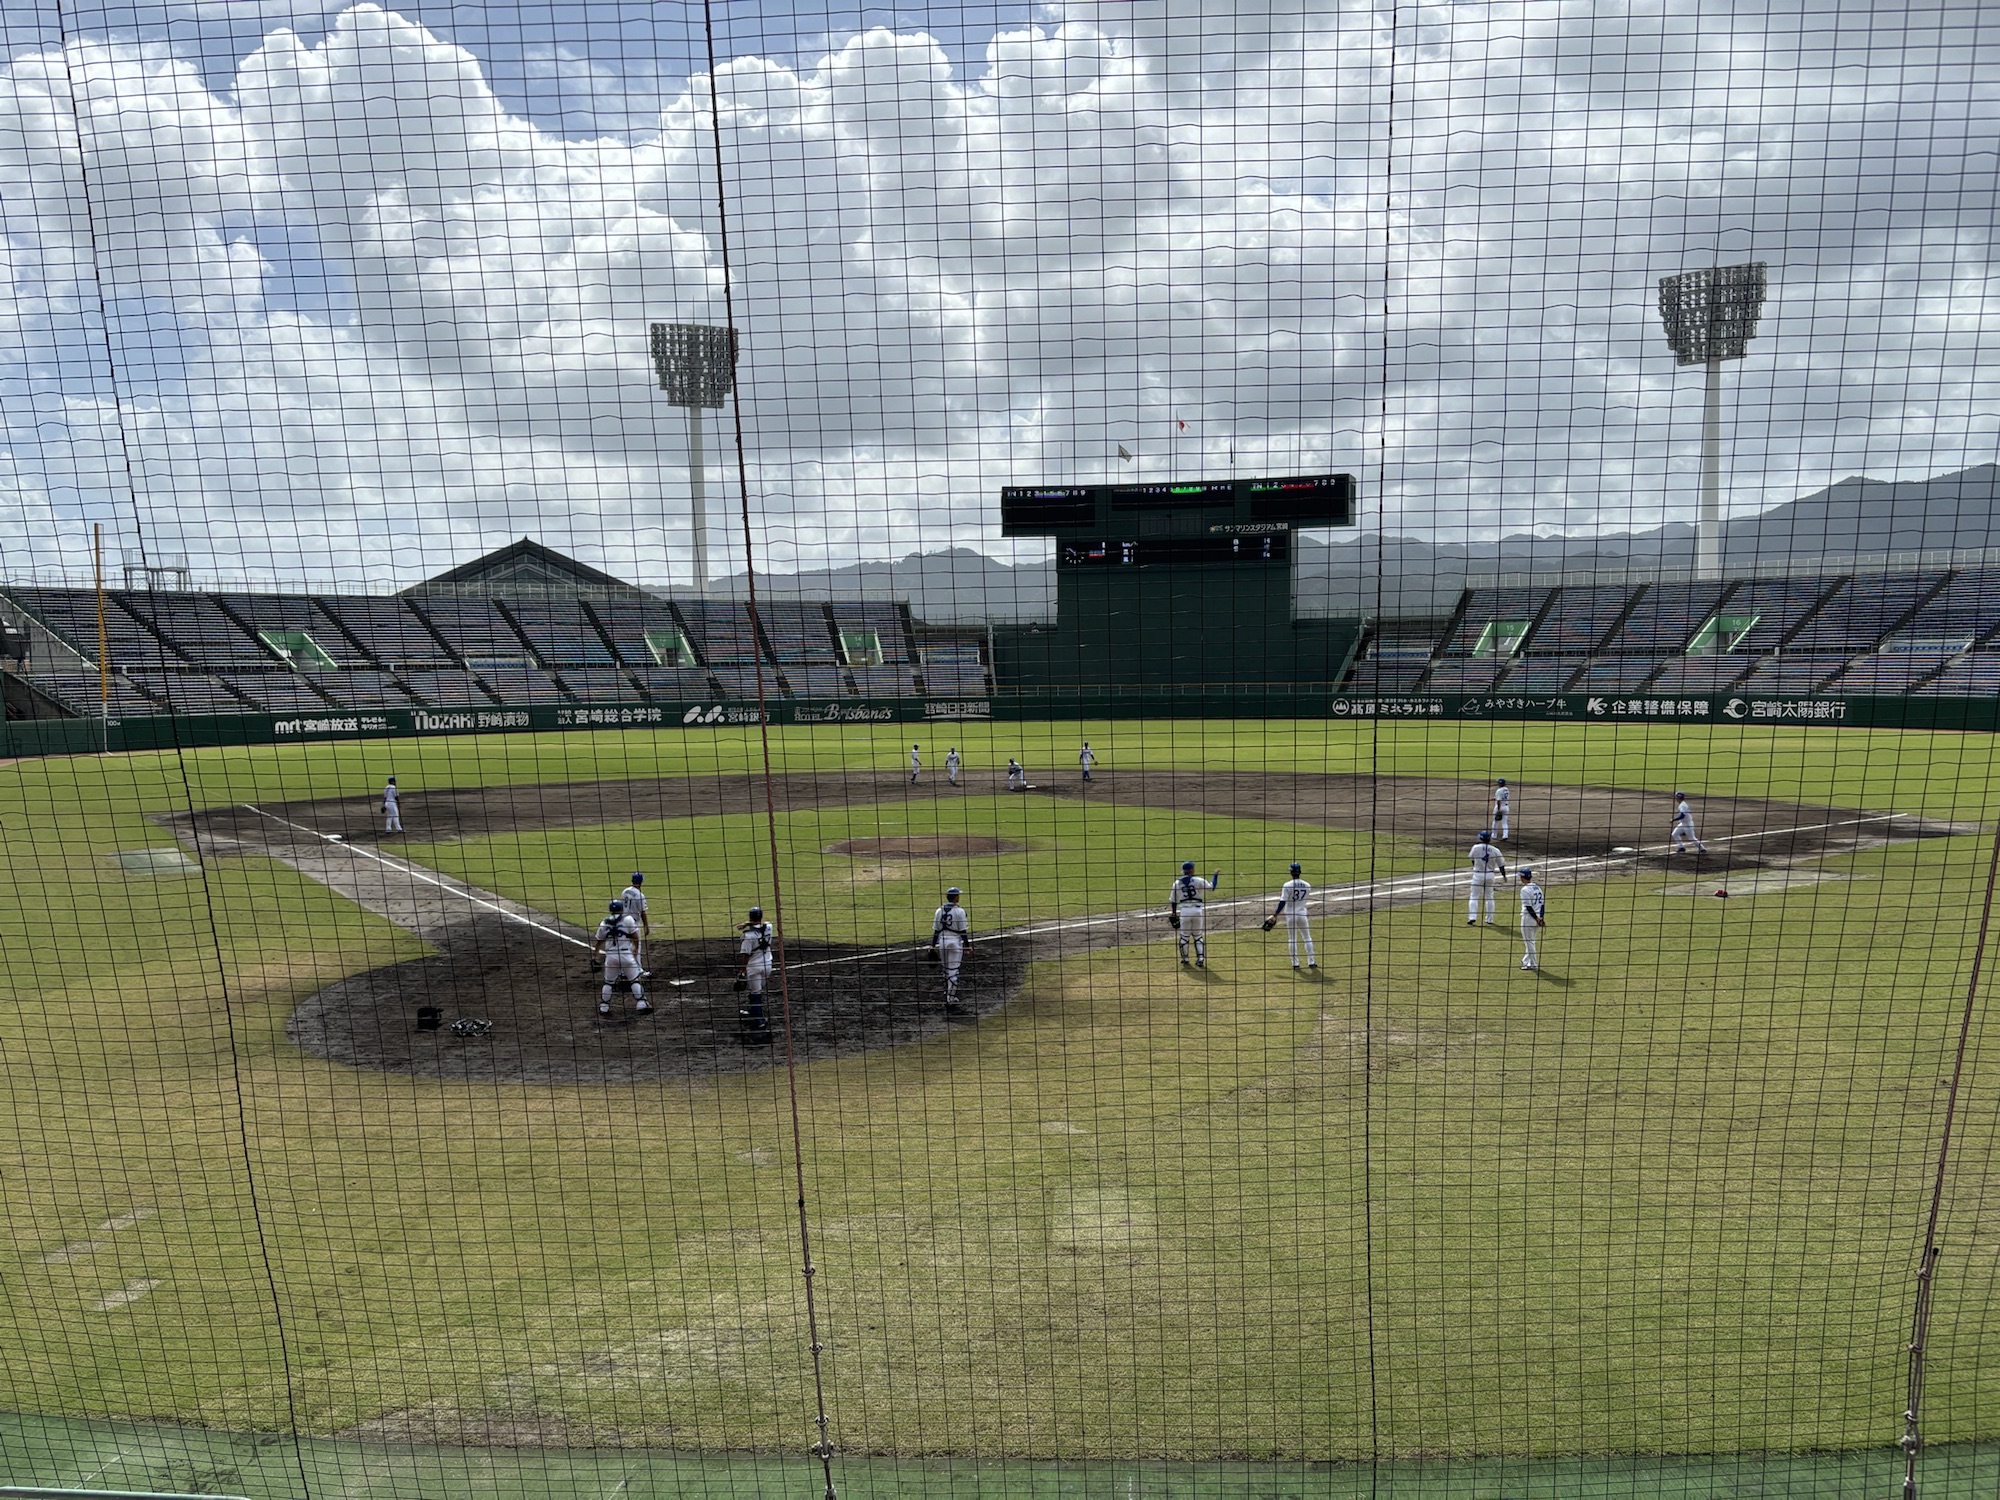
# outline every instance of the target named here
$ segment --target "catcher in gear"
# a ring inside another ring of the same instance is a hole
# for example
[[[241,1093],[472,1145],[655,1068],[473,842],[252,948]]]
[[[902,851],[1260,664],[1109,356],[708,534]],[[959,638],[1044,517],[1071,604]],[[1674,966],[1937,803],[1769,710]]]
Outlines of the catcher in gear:
[[[733,987],[739,993],[747,992],[747,1002],[738,1009],[738,1016],[750,1030],[760,1032],[768,1028],[764,997],[765,983],[772,970],[774,933],[771,924],[765,921],[761,907],[751,907],[746,922],[740,927],[739,972]]]
[[[962,892],[956,886],[946,890],[944,903],[935,911],[930,947],[934,957],[941,961],[944,969],[944,1007],[948,1014],[961,1014],[963,1010],[958,1001],[958,978],[965,951],[970,945],[969,916],[960,904]]]
[[[1218,888],[1221,872],[1218,868],[1211,879],[1205,880],[1195,874],[1194,861],[1188,860],[1182,863],[1180,875],[1169,890],[1169,925],[1176,930],[1181,964],[1188,964],[1191,941],[1195,967],[1205,967],[1205,898]]]
[[[626,914],[622,901],[609,902],[608,913],[595,932],[592,945],[593,969],[601,960],[603,973],[598,1010],[599,1017],[611,1016],[611,998],[614,990],[631,993],[636,1001],[636,1013],[643,1016],[651,1013],[653,1008],[645,996],[639,961],[639,924]]]

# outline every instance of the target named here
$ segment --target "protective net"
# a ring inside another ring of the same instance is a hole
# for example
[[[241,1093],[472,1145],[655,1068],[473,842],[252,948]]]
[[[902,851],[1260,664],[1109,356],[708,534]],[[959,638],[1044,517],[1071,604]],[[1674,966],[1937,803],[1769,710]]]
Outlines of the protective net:
[[[1988,1199],[2000,1077],[1988,1012],[2000,691],[1993,217],[2000,25],[1980,6],[1063,3],[880,10],[653,3],[12,2],[0,11],[0,943],[0,1485],[233,1496],[1990,1494],[2000,1470],[2000,1197]]]

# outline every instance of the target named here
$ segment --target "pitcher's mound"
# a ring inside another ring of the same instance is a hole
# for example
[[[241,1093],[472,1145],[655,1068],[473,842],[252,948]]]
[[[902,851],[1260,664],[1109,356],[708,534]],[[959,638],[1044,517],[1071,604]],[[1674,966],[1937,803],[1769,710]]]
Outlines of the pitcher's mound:
[[[1024,845],[997,837],[952,835],[916,835],[895,837],[849,839],[826,846],[825,852],[849,857],[898,860],[920,860],[1023,852]]]

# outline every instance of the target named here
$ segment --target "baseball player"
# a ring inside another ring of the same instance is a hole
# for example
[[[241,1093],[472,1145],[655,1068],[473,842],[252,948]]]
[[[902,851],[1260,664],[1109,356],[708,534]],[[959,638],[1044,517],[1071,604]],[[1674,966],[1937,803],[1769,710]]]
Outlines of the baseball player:
[[[1479,910],[1483,896],[1486,923],[1494,925],[1497,880],[1507,874],[1503,855],[1494,842],[1491,830],[1481,830],[1469,853],[1472,869],[1467,925],[1475,925],[1479,918]]]
[[[1296,861],[1289,866],[1290,878],[1282,885],[1274,911],[1262,924],[1264,930],[1270,932],[1281,915],[1285,920],[1292,968],[1298,969],[1302,940],[1308,967],[1315,969],[1317,965],[1309,921],[1308,902],[1313,888],[1302,878],[1302,866]]]
[[[1177,933],[1180,962],[1185,966],[1189,961],[1190,940],[1192,940],[1195,966],[1205,968],[1205,903],[1207,896],[1218,888],[1221,872],[1218,868],[1211,879],[1204,879],[1196,875],[1194,861],[1182,862],[1181,873],[1170,889],[1168,923]]]
[[[1519,892],[1522,920],[1521,928],[1525,950],[1521,968],[1527,971],[1538,970],[1538,945],[1540,933],[1546,926],[1546,907],[1543,889],[1534,881],[1532,869],[1524,867],[1519,872],[1520,887]]]
[[[652,1014],[652,1007],[645,997],[638,960],[639,930],[637,922],[627,915],[621,901],[609,902],[608,914],[596,930],[591,951],[594,960],[601,961],[603,974],[598,1009],[599,1017],[611,1016],[611,998],[614,990],[629,990],[635,997],[637,1015]]]
[[[1008,790],[1015,792],[1024,792],[1027,788],[1024,769],[1018,760],[1010,757],[1008,762],[1007,777]]]
[[[964,1014],[964,1009],[958,1002],[958,979],[965,951],[970,945],[969,916],[960,904],[962,892],[953,886],[945,892],[945,903],[935,911],[930,948],[943,965],[945,1009],[948,1014]]]
[[[1510,830],[1511,790],[1506,778],[1499,778],[1492,792],[1490,813],[1492,826],[1500,841],[1508,840]]]
[[[1079,755],[1079,761],[1082,772],[1082,782],[1087,783],[1092,782],[1092,770],[1097,757],[1089,744],[1086,740],[1082,745]]]
[[[1691,843],[1695,853],[1707,852],[1705,843],[1698,838],[1691,807],[1684,793],[1676,789],[1674,793],[1675,805],[1671,828],[1672,847],[1669,855],[1684,852]]]
[[[954,746],[949,749],[945,762],[949,784],[955,787],[958,783],[962,762],[959,750]]]
[[[762,908],[753,906],[748,913],[748,920],[740,927],[739,959],[739,975],[733,986],[740,993],[748,991],[746,1002],[738,1011],[738,1016],[752,1032],[762,1032],[768,1029],[764,995],[767,981],[773,967],[773,928],[764,918]]]
[[[921,763],[920,748],[918,744],[913,744],[909,755],[910,767],[910,781],[914,784],[919,780],[921,769]]]
[[[388,777],[382,796],[382,810],[385,821],[384,834],[403,832],[399,808],[399,792],[396,779],[393,775]]]
[[[638,923],[641,934],[639,956],[641,967],[640,979],[649,978],[651,973],[644,968],[644,940],[650,936],[650,927],[647,898],[642,889],[644,878],[642,872],[631,873],[630,884],[620,893],[619,900],[623,906],[625,915]]]

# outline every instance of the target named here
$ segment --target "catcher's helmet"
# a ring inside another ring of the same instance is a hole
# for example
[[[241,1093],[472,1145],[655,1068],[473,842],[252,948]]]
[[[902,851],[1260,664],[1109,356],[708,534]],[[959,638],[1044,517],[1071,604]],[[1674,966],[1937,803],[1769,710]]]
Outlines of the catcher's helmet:
[[[748,910],[749,921],[755,922],[763,919],[763,909],[759,906],[754,906]]]
[[[1195,868],[1195,863],[1191,860],[1183,860],[1181,867],[1183,874],[1190,874],[1194,872]]]
[[[962,893],[959,887],[950,887],[945,893],[947,901],[955,901],[961,897]]]
[[[1298,876],[1302,875],[1302,866],[1299,862],[1294,862],[1289,865],[1289,872],[1294,876]]]
[[[611,903],[611,915],[615,917],[621,917],[625,915],[625,903],[622,901],[615,901]]]

